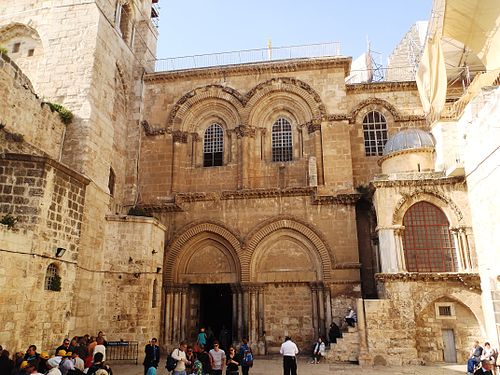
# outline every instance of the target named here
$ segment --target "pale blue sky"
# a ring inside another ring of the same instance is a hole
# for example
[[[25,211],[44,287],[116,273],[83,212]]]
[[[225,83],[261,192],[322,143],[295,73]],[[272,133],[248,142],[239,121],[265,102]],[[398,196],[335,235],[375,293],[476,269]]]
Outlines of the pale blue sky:
[[[366,50],[366,39],[370,39],[372,50],[382,53],[384,65],[387,57],[409,29],[417,21],[429,19],[433,0],[247,0],[160,0],[161,7],[158,48],[158,58],[173,57],[267,47],[267,39],[271,38],[273,47],[332,42],[341,42],[341,54],[356,57]]]

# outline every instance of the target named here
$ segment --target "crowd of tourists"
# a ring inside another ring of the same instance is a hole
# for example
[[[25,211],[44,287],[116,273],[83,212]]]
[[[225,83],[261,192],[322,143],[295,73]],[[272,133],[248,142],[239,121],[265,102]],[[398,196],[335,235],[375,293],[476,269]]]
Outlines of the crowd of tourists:
[[[499,374],[500,366],[500,361],[498,349],[492,347],[489,342],[485,342],[483,346],[480,345],[479,341],[476,340],[473,344],[469,354],[469,358],[467,362],[467,375],[486,375]]]
[[[253,365],[253,354],[246,338],[243,338],[241,344],[237,347],[228,344],[229,339],[223,343],[213,337],[213,334],[205,332],[205,328],[201,328],[197,336],[195,344],[189,345],[184,341],[180,342],[178,346],[168,354],[166,361],[166,369],[174,375],[221,375],[224,373],[228,375],[238,375],[240,367],[243,375],[248,375],[250,369]],[[160,349],[156,338],[154,338],[145,346],[144,375],[156,375],[160,360]]]
[[[0,347],[0,375],[35,375],[39,374],[56,375],[79,375],[83,374],[92,375],[112,375],[112,369],[105,363],[106,355],[106,340],[102,331],[96,336],[85,335],[83,336],[76,336],[71,339],[65,338],[60,346],[53,351],[55,355],[49,356],[48,351],[43,351],[39,353],[36,345],[30,345],[25,352],[15,352],[11,355],[9,351]]]

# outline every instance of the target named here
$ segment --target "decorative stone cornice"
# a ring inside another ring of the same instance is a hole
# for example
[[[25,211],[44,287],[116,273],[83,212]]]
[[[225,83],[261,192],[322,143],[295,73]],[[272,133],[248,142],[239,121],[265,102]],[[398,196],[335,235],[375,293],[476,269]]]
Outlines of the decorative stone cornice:
[[[335,204],[352,205],[356,203],[363,195],[359,193],[353,193],[351,194],[347,194],[329,195],[327,196],[323,195],[319,196],[315,196],[312,203],[316,205],[326,205]]]
[[[470,289],[481,290],[480,283],[480,276],[476,273],[428,273],[409,272],[405,273],[379,273],[375,275],[376,280],[384,283],[397,281],[404,282],[434,282],[438,283],[447,282],[454,282],[461,283]]]
[[[311,197],[311,203],[315,205],[353,205],[360,199],[362,195],[358,193],[333,195],[329,196],[316,196],[316,187],[299,187],[293,188],[252,189],[236,190],[216,192],[175,193],[174,198],[169,202],[154,204],[143,204],[139,206],[148,212],[157,212],[161,211],[168,212],[181,212],[187,209],[184,204],[198,202],[245,199],[257,199],[281,197]]]
[[[410,187],[436,186],[449,185],[456,185],[461,190],[465,190],[465,180],[464,176],[446,177],[443,172],[416,172],[414,173],[405,173],[395,174],[393,179],[389,179],[389,175],[377,175],[370,183],[376,188],[399,187],[405,186]]]
[[[361,263],[357,262],[345,262],[343,263],[338,263],[334,264],[332,268],[335,269],[339,270],[342,269],[360,269],[361,267]]]
[[[186,144],[188,140],[188,137],[189,133],[183,131],[177,130],[172,132],[172,136],[174,144],[175,143],[182,143]]]
[[[326,115],[323,120],[332,122],[339,121],[345,121],[349,120],[348,116],[345,114],[328,114],[330,115]]]
[[[245,293],[245,292],[253,294],[263,292],[265,288],[265,284],[263,283],[244,283],[240,284],[240,290]]]
[[[185,294],[187,293],[189,289],[189,285],[187,284],[175,284],[168,281],[164,281],[163,286],[164,288],[166,293],[171,294],[178,293]]]
[[[321,130],[321,124],[320,120],[313,120],[305,124],[306,128],[307,127],[308,134],[314,133],[315,132]]]
[[[254,138],[256,134],[256,128],[245,125],[240,125],[236,127],[235,126],[234,131],[235,133],[238,138],[249,137]]]
[[[220,199],[228,200],[233,199],[254,199],[265,198],[280,197],[303,196],[308,196],[314,193],[316,189],[313,187],[305,187],[301,188],[287,188],[281,189],[277,188],[269,189],[251,189],[228,191],[223,191],[221,194]]]
[[[376,82],[366,83],[350,84],[346,84],[346,92],[362,92],[364,93],[369,92],[392,92],[396,90],[416,90],[418,89],[415,81],[402,81],[400,82]]]
[[[349,73],[352,58],[349,57],[333,57],[329,58],[315,58],[293,59],[281,61],[263,62],[231,65],[180,70],[167,72],[161,72],[149,73],[145,75],[144,80],[148,82],[174,81],[189,78],[198,78],[202,79],[213,78],[221,78],[233,75],[248,75],[270,73],[286,73],[307,70],[317,70],[333,68],[339,68],[343,69],[345,78]]]
[[[312,291],[323,291],[325,288],[325,286],[323,282],[319,282],[317,281],[315,282],[311,282],[310,281],[309,286],[311,290]]]
[[[169,133],[171,133],[172,132],[168,130],[170,129],[162,128],[154,128],[149,124],[147,120],[143,120],[142,119],[141,124],[144,129],[146,135],[149,136],[155,136],[164,134]]]

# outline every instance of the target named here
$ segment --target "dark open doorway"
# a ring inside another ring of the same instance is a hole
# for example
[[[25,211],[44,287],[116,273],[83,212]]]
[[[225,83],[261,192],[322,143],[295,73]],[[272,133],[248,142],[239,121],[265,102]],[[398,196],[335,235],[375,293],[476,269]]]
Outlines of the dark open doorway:
[[[220,340],[222,349],[226,350],[228,345],[232,344],[232,309],[233,299],[230,286],[227,284],[209,284],[200,286],[200,326],[206,328],[210,327],[214,335],[213,339]]]

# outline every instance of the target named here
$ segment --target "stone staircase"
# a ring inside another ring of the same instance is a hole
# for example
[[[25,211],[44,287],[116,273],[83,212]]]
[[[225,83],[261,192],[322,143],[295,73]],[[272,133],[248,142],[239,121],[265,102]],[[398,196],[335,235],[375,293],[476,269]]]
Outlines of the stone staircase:
[[[350,362],[350,363],[359,361],[359,335],[357,327],[348,327],[348,331],[343,333],[343,337],[337,339],[337,344],[331,344],[329,349],[327,349],[325,357],[328,362]]]

